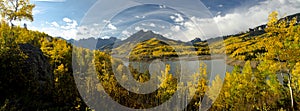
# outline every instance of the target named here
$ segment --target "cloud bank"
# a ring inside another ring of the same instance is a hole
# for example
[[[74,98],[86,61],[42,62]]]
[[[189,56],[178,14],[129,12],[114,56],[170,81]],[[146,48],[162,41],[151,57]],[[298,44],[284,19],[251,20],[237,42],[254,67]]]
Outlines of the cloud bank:
[[[54,21],[50,23],[46,22],[46,28],[45,26],[39,27],[30,26],[29,29],[34,30],[38,30],[42,32],[44,32],[52,36],[57,37],[62,37],[66,39],[69,39],[76,38],[78,29],[78,24],[76,20],[73,20],[69,18],[64,17],[61,21]]]
[[[198,37],[205,39],[227,35],[234,34],[246,31],[250,28],[263,24],[267,23],[268,15],[273,11],[278,11],[279,17],[283,17],[292,14],[300,12],[300,0],[269,0],[267,1],[259,1],[256,5],[250,4],[245,4],[241,6],[235,8],[230,11],[224,12],[220,12],[224,14],[215,16],[211,18],[198,18],[194,16],[190,16],[190,20],[186,20],[181,14],[175,12],[172,16],[168,17],[176,23],[176,24],[172,26],[165,26],[161,24],[151,23],[143,23],[140,25],[133,27],[132,26],[132,30],[121,30],[120,33],[127,37],[139,30],[146,30],[150,28],[156,28],[161,30],[154,30],[154,31],[167,37],[184,41],[188,41]],[[68,39],[72,38],[77,40],[82,38],[97,37],[102,30],[99,25],[106,24],[108,29],[110,29],[112,32],[119,31],[120,25],[119,27],[117,23],[113,23],[108,20],[104,20],[99,23],[93,23],[88,25],[82,26],[78,26],[78,22],[69,18],[62,18],[61,22],[55,21],[48,23],[51,27],[37,29],[48,33],[53,36],[59,36]],[[142,19],[146,17],[142,15],[140,16],[133,16],[132,19]],[[35,0],[38,1],[65,1],[63,0]],[[160,6],[160,8],[166,8],[166,6]],[[219,7],[224,7],[220,5]],[[107,35],[104,36],[107,37]],[[124,37],[121,38],[124,39]]]
[[[246,31],[250,28],[252,28],[259,25],[267,23],[268,19],[268,15],[273,11],[278,11],[279,15],[279,17],[283,17],[292,14],[299,13],[300,11],[300,0],[278,0],[280,1],[273,0],[269,0],[267,1],[261,2],[257,5],[251,7],[247,9],[242,8],[244,7],[239,7],[235,9],[232,13],[228,13],[223,16],[219,15],[213,18],[216,23],[217,23],[220,30],[224,35],[234,34],[239,32]]]
[[[268,23],[268,16],[271,12],[276,11],[279,13],[279,18],[300,12],[300,0],[278,0],[280,1],[272,0],[268,1],[264,1],[260,2],[256,5],[252,6],[242,6],[238,7],[227,13],[222,16],[220,15],[215,16],[212,18],[199,18],[192,16],[189,21],[184,21],[181,25],[184,29],[177,26],[170,27],[172,31],[174,31],[171,35],[180,40],[185,41],[190,41],[196,37],[200,37],[202,39],[207,39],[227,35],[236,34],[242,32],[248,31],[250,27],[253,28],[260,25]],[[174,15],[170,17],[176,21],[180,21],[177,18],[176,20]]]

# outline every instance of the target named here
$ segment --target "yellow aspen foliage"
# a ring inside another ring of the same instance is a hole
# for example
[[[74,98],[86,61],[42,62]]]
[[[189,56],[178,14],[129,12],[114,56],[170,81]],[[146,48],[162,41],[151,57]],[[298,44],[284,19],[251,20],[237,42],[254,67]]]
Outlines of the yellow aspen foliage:
[[[170,69],[170,65],[168,64],[167,64],[165,69],[164,73],[163,73],[161,78],[158,78],[162,81],[161,84],[158,86],[160,86],[160,90],[158,91],[157,98],[161,99],[161,101],[165,101],[167,100],[176,92],[177,88],[177,80],[174,78],[173,78],[172,74],[169,73]]]
[[[223,85],[223,81],[218,74],[212,82],[212,84],[208,91],[208,94],[209,98],[213,99],[211,100],[216,100],[219,95],[220,92]],[[228,96],[229,95],[227,92],[227,95],[226,95],[226,92],[225,95],[226,96]]]
[[[293,83],[293,87],[297,90],[300,91],[300,62],[296,63],[296,64],[293,71],[292,70],[293,79],[294,80],[292,80],[294,84]]]

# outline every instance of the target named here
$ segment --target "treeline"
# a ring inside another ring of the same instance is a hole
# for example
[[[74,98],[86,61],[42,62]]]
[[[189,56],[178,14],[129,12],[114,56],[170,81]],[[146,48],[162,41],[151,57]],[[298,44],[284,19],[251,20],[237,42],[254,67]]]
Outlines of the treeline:
[[[162,59],[169,59],[176,58],[180,56],[191,56],[206,55],[210,55],[210,50],[207,42],[199,42],[194,44],[188,43],[184,44],[180,44],[175,42],[170,41],[164,42],[159,40],[155,38],[148,40],[139,43],[133,47],[132,51],[130,53],[127,58],[128,58],[133,61],[147,60]]]

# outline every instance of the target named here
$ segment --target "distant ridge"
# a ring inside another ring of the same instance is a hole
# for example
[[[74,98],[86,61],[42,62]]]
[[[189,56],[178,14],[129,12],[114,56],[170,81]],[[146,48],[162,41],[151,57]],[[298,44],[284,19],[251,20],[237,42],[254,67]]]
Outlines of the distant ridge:
[[[256,27],[252,28],[251,29],[250,27],[248,32],[250,33],[250,36],[255,36],[260,35],[265,33],[265,28],[267,28],[267,24],[263,24]],[[292,20],[292,19],[296,17],[296,25],[299,25],[300,21],[300,13],[295,13],[297,14],[290,15],[279,19],[278,21],[280,21],[287,20],[288,22]]]
[[[69,44],[70,43],[75,44],[79,44],[83,47],[91,49],[96,49],[104,51],[105,50],[109,50],[117,48],[121,46],[129,48],[129,46],[127,45],[134,44],[155,38],[162,41],[168,41],[173,43],[184,44],[188,45],[193,44],[200,42],[204,42],[211,41],[209,42],[217,41],[221,39],[226,39],[232,36],[239,36],[244,34],[249,33],[249,36],[255,36],[260,35],[265,33],[264,29],[267,27],[266,24],[262,24],[253,28],[248,28],[250,29],[244,32],[228,35],[221,36],[212,38],[205,40],[199,39],[201,38],[196,38],[190,41],[186,42],[184,42],[167,38],[159,34],[157,34],[150,30],[144,31],[146,30],[140,30],[137,32],[133,34],[126,39],[125,40],[121,40],[115,37],[111,37],[107,39],[98,38],[98,39],[93,38],[83,39],[77,41],[73,39],[67,40]],[[300,13],[296,13],[279,19],[279,21],[284,20],[288,20],[288,21],[292,20],[292,18],[296,17],[297,19],[297,25],[299,25],[300,21]]]
[[[147,31],[141,30],[137,32],[132,35],[126,39],[117,43],[118,46],[129,42],[132,43],[136,43],[152,39],[153,38],[155,38],[162,41],[167,41],[180,42],[178,41],[174,41],[176,40],[169,39],[159,34],[157,34],[150,30]]]

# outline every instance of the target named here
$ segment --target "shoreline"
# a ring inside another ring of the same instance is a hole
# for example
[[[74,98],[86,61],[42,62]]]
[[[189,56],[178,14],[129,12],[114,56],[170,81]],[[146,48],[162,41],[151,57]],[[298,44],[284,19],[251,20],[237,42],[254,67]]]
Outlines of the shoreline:
[[[215,55],[206,55],[190,56],[174,57],[157,58],[146,59],[142,60],[131,60],[131,62],[141,62],[139,61],[147,62],[152,61],[158,59],[165,61],[178,61],[183,60],[187,61],[204,60],[213,60],[224,59],[226,64],[232,66],[238,66],[243,67],[246,62],[247,61],[238,60],[234,60],[236,59],[231,58],[227,55],[213,54]],[[258,66],[259,62],[260,61],[250,61],[251,66],[252,68],[256,68]],[[125,60],[127,59],[123,59],[121,60]]]
[[[189,56],[173,57],[157,58],[146,59],[136,60],[130,60],[133,62],[137,62],[142,61],[147,62],[152,61],[158,59],[166,61],[175,61],[184,60],[188,61],[203,60],[209,60],[222,59],[226,59],[226,55],[220,55],[216,54],[214,55],[203,55],[193,56]],[[120,58],[123,60],[129,60],[131,59],[124,58]]]

